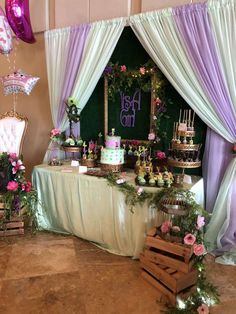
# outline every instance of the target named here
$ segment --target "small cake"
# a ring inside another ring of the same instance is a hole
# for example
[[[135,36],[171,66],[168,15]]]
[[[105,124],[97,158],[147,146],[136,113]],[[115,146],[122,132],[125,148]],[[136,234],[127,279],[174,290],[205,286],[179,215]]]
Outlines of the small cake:
[[[120,166],[124,164],[124,149],[120,148],[121,137],[119,136],[115,136],[114,133],[114,129],[112,129],[112,135],[106,137],[105,145],[106,147],[101,149],[101,158],[100,163],[101,161],[101,166],[104,170],[117,171],[119,170],[119,167],[111,167],[114,166]]]

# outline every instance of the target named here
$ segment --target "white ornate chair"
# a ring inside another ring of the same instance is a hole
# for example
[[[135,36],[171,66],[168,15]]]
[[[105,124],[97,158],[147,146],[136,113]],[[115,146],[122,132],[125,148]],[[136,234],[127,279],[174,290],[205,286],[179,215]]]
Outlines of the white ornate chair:
[[[28,123],[28,118],[24,117],[12,110],[13,111],[7,112],[4,114],[0,115],[0,153],[6,152],[9,153],[16,153],[18,157],[19,156],[20,156],[22,150],[22,146],[26,130]],[[3,209],[4,205],[1,201],[1,196],[2,192],[0,190],[0,215],[1,213],[1,209]],[[1,185],[0,183],[0,187],[1,189]]]
[[[22,146],[24,138],[28,123],[28,119],[15,112],[13,110],[9,112],[7,112],[4,114],[0,115],[0,153],[4,152],[11,153],[16,153],[18,157],[19,156],[20,156],[22,150]]]

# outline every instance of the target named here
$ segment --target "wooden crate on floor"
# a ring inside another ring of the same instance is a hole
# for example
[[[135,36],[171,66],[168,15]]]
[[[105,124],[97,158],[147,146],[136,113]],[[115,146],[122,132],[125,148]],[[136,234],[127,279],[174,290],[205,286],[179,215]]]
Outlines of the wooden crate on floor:
[[[3,222],[4,212],[3,210],[0,210],[0,236],[7,236],[20,235],[24,235],[24,222],[22,217],[11,217],[8,221],[4,220]]]
[[[184,263],[189,263],[190,260],[193,254],[193,247],[191,246],[180,243],[180,241],[178,237],[171,237],[171,236],[165,239],[161,238],[158,228],[152,228],[147,234],[146,238],[145,243],[147,247],[151,247],[155,249],[157,249],[165,253],[173,254],[176,257],[174,258],[178,257],[183,259]]]
[[[198,273],[193,267],[193,259],[191,259],[193,252],[192,247],[180,243],[179,238],[169,236],[166,240],[161,238],[158,228],[154,228],[148,232],[146,238],[145,243],[147,247],[143,254],[140,255],[141,268],[143,268],[142,277],[155,287],[157,288],[157,293],[160,301],[167,302],[175,306],[177,298],[180,294],[182,298],[188,295],[190,290],[192,291],[197,281]]]

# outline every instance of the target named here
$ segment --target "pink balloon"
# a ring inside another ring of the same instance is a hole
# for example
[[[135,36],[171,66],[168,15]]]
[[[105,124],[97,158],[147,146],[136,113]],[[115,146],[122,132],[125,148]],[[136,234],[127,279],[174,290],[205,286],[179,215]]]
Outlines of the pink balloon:
[[[35,39],[33,33],[30,20],[29,7],[29,0],[5,0],[5,9],[7,18],[10,25],[12,29],[16,35],[16,37],[28,43],[34,43]]]
[[[9,54],[12,49],[12,39],[11,30],[4,12],[3,11],[0,6],[0,52],[3,54]]]

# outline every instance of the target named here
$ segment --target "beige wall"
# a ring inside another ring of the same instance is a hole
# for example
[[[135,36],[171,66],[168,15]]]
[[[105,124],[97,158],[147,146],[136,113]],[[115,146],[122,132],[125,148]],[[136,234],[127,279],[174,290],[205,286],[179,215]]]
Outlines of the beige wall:
[[[35,35],[37,42],[34,44],[27,44],[21,41],[20,42],[15,55],[14,50],[10,55],[10,64],[12,68],[15,60],[16,68],[21,68],[24,72],[41,78],[40,79],[29,96],[22,94],[18,94],[17,97],[16,111],[29,118],[29,122],[23,147],[23,154],[25,163],[27,167],[27,174],[29,175],[33,166],[41,163],[47,146],[49,141],[49,135],[52,125],[49,103],[46,69],[44,45],[44,41],[43,34],[41,33]],[[1,85],[0,98],[0,114],[13,109],[13,95],[5,96],[3,94],[3,89]],[[6,57],[0,54],[0,77],[9,73],[9,63]]]
[[[27,174],[29,176],[33,166],[42,162],[49,140],[49,135],[52,125],[48,93],[43,32],[49,28],[62,27],[102,19],[106,19],[140,13],[142,11],[146,11],[189,3],[192,1],[185,0],[108,0],[30,0],[30,12],[32,27],[35,33],[36,40],[36,44],[27,44],[21,41],[15,55],[14,50],[10,55],[11,65],[12,67],[15,59],[16,68],[20,68],[29,74],[40,77],[39,81],[29,96],[23,95],[18,95],[16,110],[29,118],[29,124],[23,148],[24,161],[27,167]],[[12,109],[13,107],[13,96],[4,96],[1,89],[0,96],[0,114]],[[6,57],[0,55],[0,77],[9,73],[9,64]],[[0,0],[0,6],[4,9],[5,0]]]

